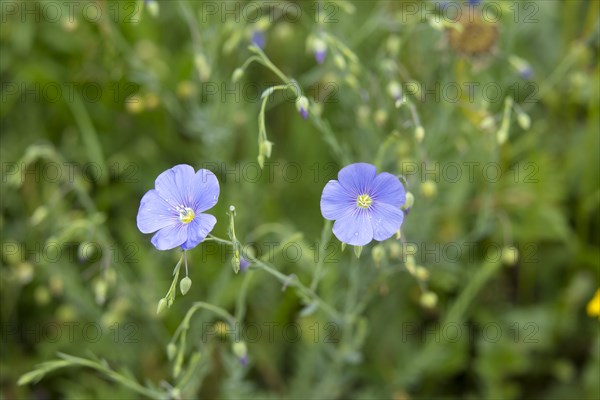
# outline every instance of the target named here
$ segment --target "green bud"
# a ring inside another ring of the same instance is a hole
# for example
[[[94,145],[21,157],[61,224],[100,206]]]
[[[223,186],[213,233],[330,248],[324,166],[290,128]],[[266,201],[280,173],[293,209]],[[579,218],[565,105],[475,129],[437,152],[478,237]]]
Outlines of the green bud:
[[[190,288],[192,284],[192,283],[191,279],[187,276],[180,281],[180,290],[182,294],[182,295],[186,295]]]
[[[507,246],[502,249],[501,258],[504,265],[510,266],[514,266],[517,262],[519,257],[519,253],[517,248],[513,246]]]
[[[239,342],[234,342],[232,346],[232,350],[235,356],[239,359],[242,364],[242,365],[246,365],[247,361],[247,349],[246,345],[244,341],[237,341]]]
[[[388,93],[394,100],[398,100],[402,98],[402,88],[400,84],[396,81],[392,81],[388,84],[387,89]]]
[[[413,275],[415,274],[416,262],[414,256],[410,255],[409,254],[406,258],[405,265],[408,271]]]
[[[414,204],[414,195],[410,192],[406,192],[405,198],[405,202],[402,206],[401,209],[406,210],[411,209]]]
[[[382,109],[380,109],[375,112],[374,117],[375,123],[380,129],[387,122],[388,116],[387,112]]]
[[[153,0],[150,0],[146,2],[146,5],[151,16],[155,18],[158,16],[159,12],[159,5],[157,1]]]
[[[159,302],[157,308],[157,314],[160,314],[167,306],[167,300],[164,298],[162,298]]]
[[[309,101],[305,96],[299,96],[296,100],[296,107],[298,111],[301,115],[303,119],[308,119]]]
[[[44,286],[39,286],[35,289],[34,293],[34,297],[37,304],[42,306],[47,304],[50,302],[51,298],[50,293],[46,287]]]
[[[438,296],[433,292],[427,291],[422,294],[420,300],[421,305],[426,308],[431,309],[435,308],[437,304],[438,300]]]
[[[421,191],[423,195],[427,198],[430,198],[436,195],[437,189],[436,183],[430,180],[427,180],[421,184]]]
[[[261,149],[266,158],[270,158],[271,156],[272,149],[273,143],[267,140],[261,142]]]
[[[48,215],[49,211],[47,207],[45,206],[41,206],[36,209],[32,215],[30,220],[32,225],[37,225],[45,220]]]
[[[525,130],[529,130],[531,123],[531,119],[526,113],[522,112],[517,114],[517,119],[518,123],[521,128]]]
[[[419,125],[419,126],[416,127],[415,132],[415,138],[418,143],[421,143],[423,140],[425,135],[425,131],[423,127]]]
[[[497,133],[497,143],[500,145],[504,144],[507,141],[508,137],[508,129],[504,127],[502,127]]]
[[[425,267],[421,266],[417,266],[415,271],[415,275],[418,280],[421,281],[427,281],[429,278],[430,274],[428,270]]]
[[[380,266],[381,265],[381,261],[384,259],[385,255],[385,248],[380,244],[373,246],[372,253],[372,258],[376,266]]]
[[[389,248],[390,256],[391,258],[396,259],[400,258],[402,251],[402,247],[399,243],[394,241],[389,244]]]
[[[336,54],[334,57],[334,62],[339,69],[341,70],[345,70],[347,66],[346,62],[343,56],[339,54]]]
[[[108,286],[105,280],[104,279],[100,279],[95,282],[94,286],[95,300],[98,305],[101,305],[105,303]]]
[[[175,357],[177,350],[177,346],[173,343],[169,343],[167,346],[166,350],[167,352],[167,356],[169,360],[173,360],[174,356]]]
[[[232,82],[235,83],[239,81],[242,77],[244,74],[244,70],[241,68],[236,68],[233,73],[232,76]]]

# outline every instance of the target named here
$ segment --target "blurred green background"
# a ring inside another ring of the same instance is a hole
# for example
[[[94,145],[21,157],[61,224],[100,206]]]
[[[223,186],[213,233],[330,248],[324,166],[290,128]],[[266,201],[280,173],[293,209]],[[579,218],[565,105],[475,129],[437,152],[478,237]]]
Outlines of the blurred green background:
[[[185,358],[199,351],[200,362],[187,368],[192,382],[181,389],[183,398],[381,398],[600,399],[600,347],[597,317],[585,311],[599,284],[599,41],[598,1],[485,1],[474,8],[478,26],[457,28],[456,3],[403,1],[239,2],[38,2],[2,1],[1,8],[1,161],[2,165],[1,264],[1,398],[140,398],[144,397],[94,371],[69,367],[50,373],[37,384],[16,385],[20,376],[61,352],[80,357],[105,359],[110,367],[168,392],[174,381],[165,346],[194,300],[208,302],[234,312],[244,289],[247,310],[241,326],[258,327],[260,338],[246,329],[249,363],[244,368],[234,357],[228,337],[205,336],[221,318],[203,311],[193,317]],[[260,270],[233,274],[229,249],[208,242],[189,252],[191,291],[157,317],[156,304],[169,288],[178,251],[157,251],[135,225],[139,201],[162,171],[181,163],[215,171],[221,183],[220,202],[209,212],[219,219],[213,234],[227,238],[229,205],[237,206],[236,235],[278,270],[309,285],[325,248],[324,275],[316,291],[324,301],[353,319],[345,325],[320,310],[307,310],[297,292]],[[378,169],[402,175],[416,200],[403,225],[402,240],[414,244],[421,276],[406,270],[406,246],[396,239],[367,246],[358,260],[323,228],[319,204],[322,188],[346,164],[360,161],[378,164]],[[267,135],[274,144],[269,166],[257,177],[259,93],[280,81],[271,70],[252,62],[235,85],[231,74],[252,55],[247,45],[264,40],[264,52],[283,73],[296,80],[311,103],[309,120],[301,119],[292,96],[274,95],[265,112]],[[396,109],[389,82],[399,82],[410,102]],[[315,62],[314,38],[322,38],[328,49],[323,65]],[[518,248],[518,260],[501,260],[499,250]],[[426,132],[422,143],[414,135],[419,120]],[[514,99],[515,107],[505,109],[507,95]],[[280,251],[287,242],[295,243],[288,254]],[[506,143],[496,137],[506,127]],[[475,55],[465,49],[481,46]],[[269,243],[277,249],[268,257]]]

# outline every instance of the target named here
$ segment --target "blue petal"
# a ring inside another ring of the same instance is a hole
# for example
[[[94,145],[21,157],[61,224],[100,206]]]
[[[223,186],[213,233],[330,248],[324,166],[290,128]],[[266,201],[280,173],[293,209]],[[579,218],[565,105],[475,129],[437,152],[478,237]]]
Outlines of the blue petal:
[[[177,223],[163,228],[158,231],[151,239],[152,244],[159,250],[167,250],[175,248],[183,244],[187,239],[187,233],[188,229],[187,226],[181,223]]]
[[[213,207],[217,203],[220,192],[219,182],[216,176],[211,171],[204,169],[200,169],[193,177],[191,181],[190,195],[192,199],[194,211],[200,213]]]
[[[382,203],[386,203],[394,206],[399,207],[405,203],[405,190],[399,179],[395,176],[386,172],[382,172],[376,177],[371,186],[370,194],[374,202]]]
[[[384,203],[374,202],[370,208],[373,238],[378,241],[382,241],[391,237],[394,233],[400,229],[404,216],[402,210],[397,207]]]
[[[189,223],[187,227],[187,240],[181,246],[183,250],[190,250],[196,246],[205,239],[208,234],[213,228],[216,223],[216,219],[213,215],[207,214],[197,214],[192,222]]]
[[[157,178],[155,182],[155,188],[159,195],[173,207],[180,206],[180,205],[187,206],[191,204],[189,193],[189,188],[192,183],[195,172],[193,168],[189,165],[181,164],[163,172]]]
[[[367,193],[376,175],[376,169],[373,165],[365,163],[357,163],[346,166],[338,172],[338,178],[341,185],[355,198],[360,195]]]
[[[343,188],[339,182],[335,180],[331,180],[326,185],[323,191],[320,203],[321,212],[324,218],[331,220],[336,220],[352,212],[356,209],[356,197],[354,197]]]
[[[356,246],[363,246],[369,243],[373,238],[373,229],[370,216],[368,210],[357,210],[353,213],[345,216],[334,223],[333,232],[339,240],[345,243]]]
[[[151,233],[170,225],[179,222],[179,215],[164,199],[159,196],[156,190],[152,189],[145,194],[141,200],[140,207],[137,216],[137,225],[139,230],[143,233]]]

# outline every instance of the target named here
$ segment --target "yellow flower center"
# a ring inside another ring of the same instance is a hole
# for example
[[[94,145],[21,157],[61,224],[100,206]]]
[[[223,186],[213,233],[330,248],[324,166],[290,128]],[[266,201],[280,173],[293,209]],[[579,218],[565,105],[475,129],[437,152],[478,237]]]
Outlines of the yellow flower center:
[[[362,194],[357,197],[357,206],[362,208],[366,209],[370,207],[372,203],[372,201],[371,197],[367,194]]]
[[[180,215],[179,218],[182,223],[187,224],[191,222],[195,217],[195,213],[194,212],[191,208],[187,207],[185,208],[181,208],[179,211]]]

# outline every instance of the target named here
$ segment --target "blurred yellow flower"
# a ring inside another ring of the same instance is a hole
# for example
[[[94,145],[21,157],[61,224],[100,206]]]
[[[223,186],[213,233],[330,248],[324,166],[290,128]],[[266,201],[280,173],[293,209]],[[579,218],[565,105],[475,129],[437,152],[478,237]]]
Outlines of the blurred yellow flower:
[[[598,289],[595,293],[594,297],[591,299],[587,305],[587,314],[591,317],[597,316],[600,320],[600,289]]]

